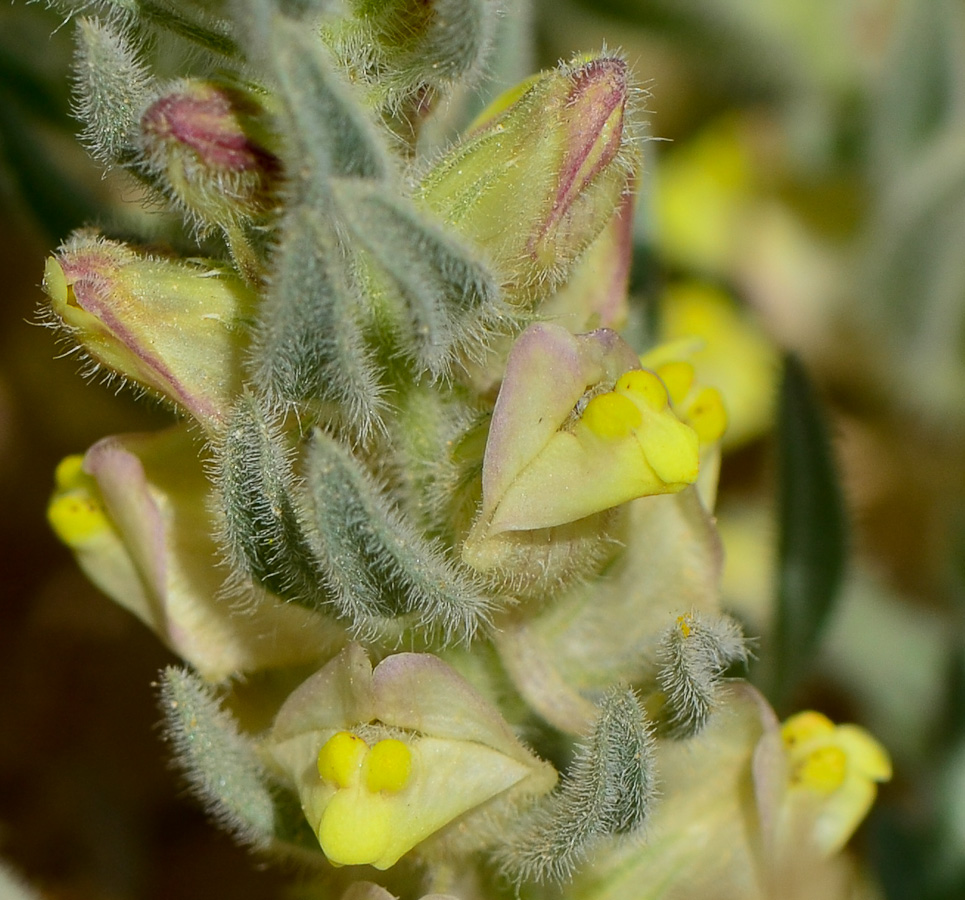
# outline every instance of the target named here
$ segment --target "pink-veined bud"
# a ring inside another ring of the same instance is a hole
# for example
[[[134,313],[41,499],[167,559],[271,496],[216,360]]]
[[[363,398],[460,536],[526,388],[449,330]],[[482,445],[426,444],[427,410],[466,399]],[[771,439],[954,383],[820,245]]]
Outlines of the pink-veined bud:
[[[616,56],[582,57],[551,72],[539,74],[500,96],[473,124],[464,138],[426,173],[421,185],[420,198],[452,228],[482,248],[505,279],[508,297],[524,304],[545,296],[566,279],[574,262],[589,247],[622,206],[634,183],[637,160],[625,123],[628,88],[627,64]]]
[[[264,213],[272,204],[272,190],[280,173],[279,160],[265,147],[270,142],[258,120],[262,112],[252,96],[237,89],[206,81],[182,79],[149,105],[140,118],[141,145],[147,167],[161,182],[167,194],[203,225],[219,225],[226,228]]]
[[[242,357],[247,344],[246,324],[252,315],[257,297],[236,274],[212,262],[194,260],[178,261],[157,257],[83,230],[75,234],[47,263],[43,282],[52,313],[97,364],[167,398],[209,428],[218,427],[240,386]]]

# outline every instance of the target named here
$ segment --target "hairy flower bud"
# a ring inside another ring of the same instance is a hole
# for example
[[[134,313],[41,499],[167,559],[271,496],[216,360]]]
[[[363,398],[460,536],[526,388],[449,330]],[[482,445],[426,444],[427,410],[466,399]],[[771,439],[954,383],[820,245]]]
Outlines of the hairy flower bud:
[[[78,232],[47,262],[44,284],[52,313],[96,363],[165,397],[210,429],[221,423],[241,383],[241,356],[248,342],[243,324],[251,317],[256,298],[240,278],[224,269],[202,261],[174,261],[155,257],[87,231]]]
[[[141,145],[148,171],[159,179],[165,192],[203,227],[217,225],[229,229],[242,221],[255,218],[267,211],[272,201],[271,193],[279,172],[279,161],[265,146],[268,142],[257,119],[261,111],[251,95],[209,81],[183,80],[170,87],[145,110],[140,119]]]
[[[603,230],[632,187],[636,158],[623,123],[628,93],[626,64],[620,58],[605,56],[582,59],[528,80],[497,99],[475,122],[465,137],[426,174],[421,185],[421,200],[455,230],[482,247],[504,278],[510,298],[525,303],[544,296],[566,279],[572,264]]]

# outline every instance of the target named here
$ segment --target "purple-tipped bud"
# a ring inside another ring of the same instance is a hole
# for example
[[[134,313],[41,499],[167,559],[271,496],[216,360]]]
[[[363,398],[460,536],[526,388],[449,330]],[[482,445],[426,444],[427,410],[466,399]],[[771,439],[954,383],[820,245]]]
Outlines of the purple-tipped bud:
[[[76,233],[47,264],[43,283],[54,315],[97,363],[168,398],[207,427],[217,427],[233,401],[241,382],[241,360],[247,341],[245,323],[252,316],[256,297],[239,277],[223,269],[197,261],[176,261],[153,257],[118,242],[109,241],[90,231]]]
[[[209,82],[185,80],[178,83],[149,106],[141,117],[141,142],[148,168],[162,183],[167,193],[202,224],[227,227],[265,212],[271,203],[272,189],[280,170],[278,159],[267,149],[257,121],[261,111],[252,98],[239,91]]]
[[[422,181],[422,198],[449,225],[481,246],[505,276],[508,294],[528,303],[541,297],[568,278],[572,264],[585,252],[625,203],[635,181],[637,157],[624,127],[628,92],[626,63],[615,56],[584,59],[529,80],[498,98],[476,121],[463,141],[438,162]]]

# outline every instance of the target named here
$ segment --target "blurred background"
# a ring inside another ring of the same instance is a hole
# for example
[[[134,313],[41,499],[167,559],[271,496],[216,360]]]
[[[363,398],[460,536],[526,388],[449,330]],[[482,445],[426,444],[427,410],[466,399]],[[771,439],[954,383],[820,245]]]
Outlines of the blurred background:
[[[783,714],[807,706],[868,727],[892,753],[896,774],[853,843],[882,899],[965,897],[965,2],[951,0],[509,0],[504,30],[519,49],[532,33],[534,51],[495,66],[490,84],[604,45],[624,51],[635,73],[645,167],[636,226],[631,329],[644,338],[705,330],[704,381],[723,386],[733,419],[723,462],[717,513],[727,553],[724,588],[727,605],[758,638],[758,662],[750,672]],[[89,223],[124,225],[140,212],[134,187],[116,174],[105,176],[76,143],[69,101],[72,28],[59,13],[19,0],[0,9],[0,572],[0,856],[53,899],[280,897],[288,872],[261,868],[181,797],[158,731],[152,680],[171,658],[146,629],[90,586],[47,528],[44,515],[55,463],[106,435],[163,424],[167,413],[80,377],[78,361],[38,322],[44,259],[73,228]]]

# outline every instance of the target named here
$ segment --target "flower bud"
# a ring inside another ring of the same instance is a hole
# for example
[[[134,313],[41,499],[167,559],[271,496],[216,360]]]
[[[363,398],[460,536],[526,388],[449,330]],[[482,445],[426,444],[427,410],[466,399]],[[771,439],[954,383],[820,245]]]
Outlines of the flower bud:
[[[235,274],[201,261],[174,261],[151,256],[87,230],[76,233],[47,264],[43,283],[53,314],[96,363],[167,398],[210,429],[220,424],[240,386],[242,357],[247,341],[245,323],[252,313],[257,298]]]
[[[421,199],[453,229],[482,247],[504,279],[509,297],[525,303],[544,296],[566,279],[571,266],[606,226],[632,185],[636,158],[623,124],[628,91],[626,64],[619,58],[602,56],[590,59],[581,58],[555,71],[538,75],[501,96],[477,119],[465,137],[426,174],[421,185]]]
[[[520,745],[502,716],[449,666],[430,654],[402,653],[387,657],[373,669],[363,650],[353,643],[291,694],[277,715],[266,749],[295,784],[307,818],[329,860],[338,865],[368,864],[384,870],[396,863],[400,857],[430,837],[471,847],[475,842],[472,813],[479,811],[479,841],[483,841],[492,815],[524,798],[548,792],[556,781],[555,770]],[[458,819],[458,829],[443,830]]]
[[[218,550],[211,536],[212,522],[206,503],[208,488],[197,446],[183,426],[153,435],[131,435],[107,438],[94,445],[85,456],[68,456],[57,469],[56,488],[48,509],[48,519],[59,538],[71,549],[85,573],[97,587],[152,628],[164,643],[210,680],[218,681],[236,674],[284,664],[304,664],[315,660],[340,641],[339,632],[302,608],[263,597],[247,611],[224,596]]]
[[[280,171],[278,159],[264,147],[267,142],[256,119],[261,111],[251,96],[219,84],[196,80],[184,80],[177,83],[147,107],[140,119],[141,143],[147,169],[160,180],[166,193],[203,226],[218,225],[226,229],[266,212],[271,203],[271,192]]]

